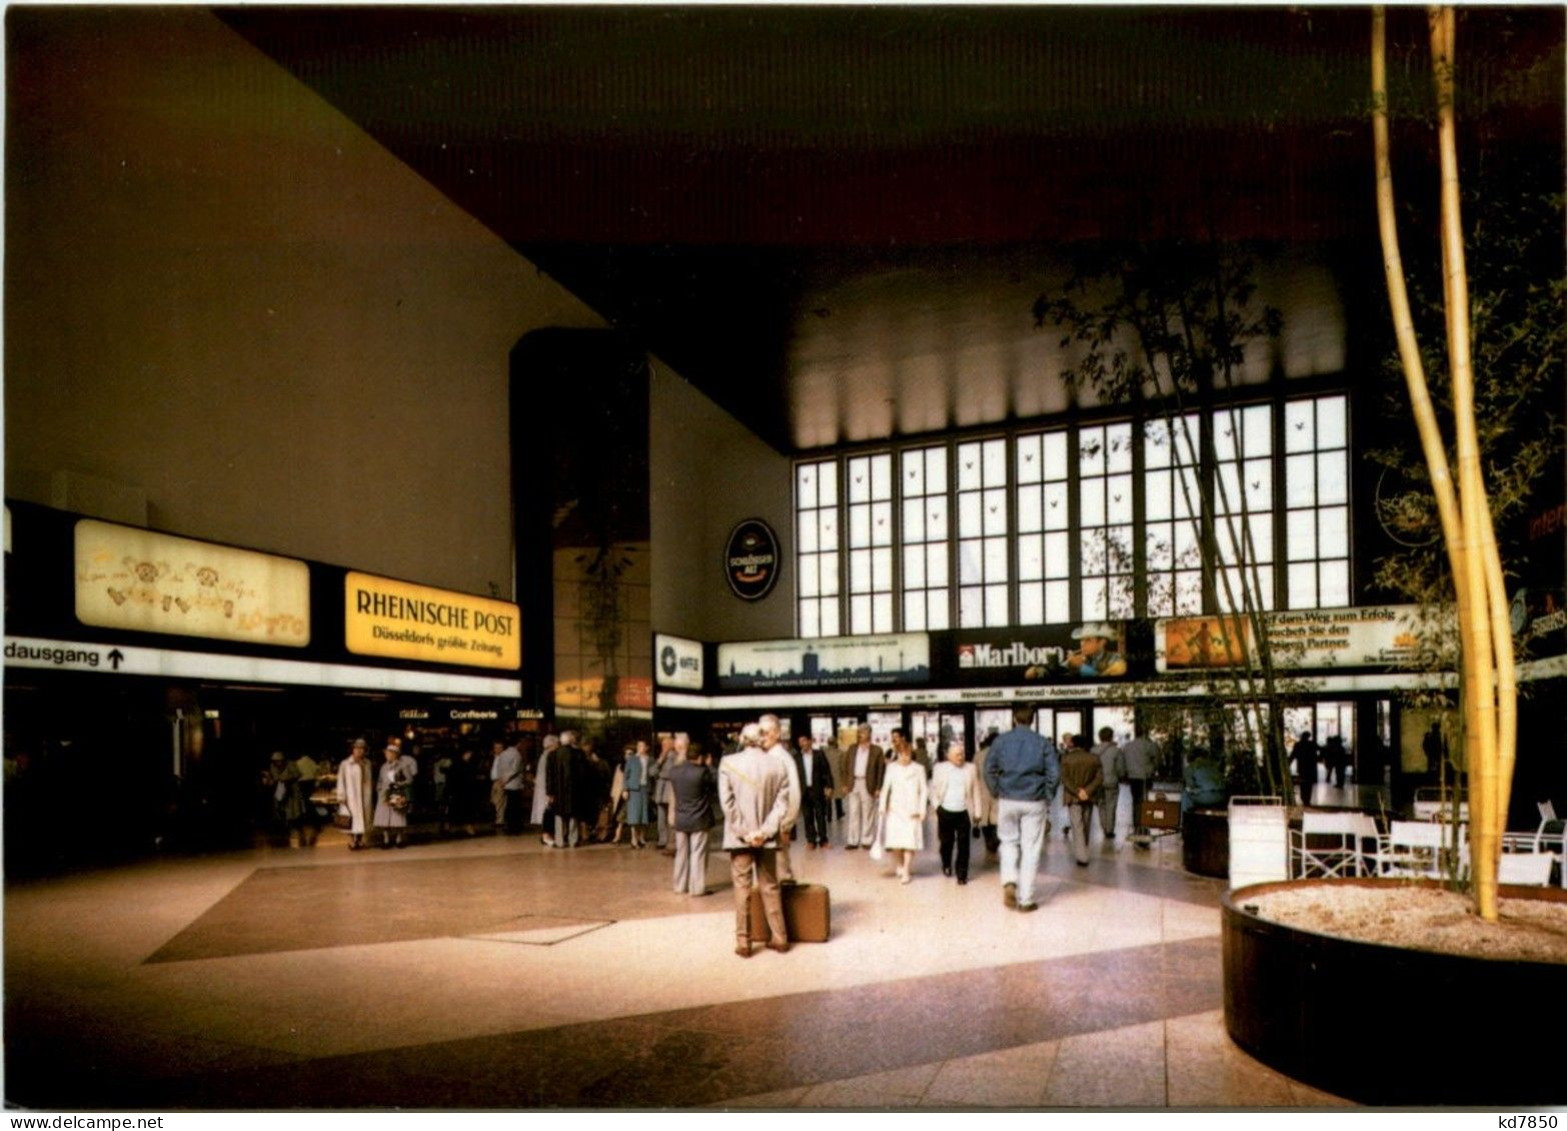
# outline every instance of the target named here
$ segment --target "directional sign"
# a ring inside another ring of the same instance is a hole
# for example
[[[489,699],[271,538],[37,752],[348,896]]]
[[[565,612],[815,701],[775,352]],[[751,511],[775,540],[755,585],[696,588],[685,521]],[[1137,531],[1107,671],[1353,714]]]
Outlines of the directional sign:
[[[521,697],[521,680],[485,676],[396,670],[365,666],[298,661],[7,636],[3,650],[4,664],[8,667],[252,683],[270,683],[515,698]]]

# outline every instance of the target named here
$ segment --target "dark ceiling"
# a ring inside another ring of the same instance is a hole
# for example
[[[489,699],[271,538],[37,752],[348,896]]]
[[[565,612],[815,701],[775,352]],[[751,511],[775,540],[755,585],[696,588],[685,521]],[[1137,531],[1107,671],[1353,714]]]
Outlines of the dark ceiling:
[[[1016,397],[982,400],[950,374],[857,395],[853,375],[896,346],[900,325],[944,323],[948,349],[982,348],[988,334],[1029,332],[1030,265],[1077,241],[1197,234],[1315,246],[1373,240],[1366,96],[1370,13],[1367,8],[765,7],[251,7],[219,10],[223,18],[433,184],[783,451],[1017,415]],[[1563,8],[1467,10],[1458,40],[1469,114],[1512,144],[1541,147],[1559,161],[1561,144]],[[1390,39],[1395,105],[1428,102],[1423,9],[1393,9]],[[873,304],[904,303],[898,318],[848,317],[844,299],[869,293]]]

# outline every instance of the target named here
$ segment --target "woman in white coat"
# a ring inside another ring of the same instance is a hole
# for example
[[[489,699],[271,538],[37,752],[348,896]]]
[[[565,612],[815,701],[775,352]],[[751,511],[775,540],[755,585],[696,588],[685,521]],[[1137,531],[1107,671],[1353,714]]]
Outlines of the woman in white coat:
[[[898,877],[903,884],[910,883],[913,854],[923,849],[923,834],[929,794],[924,768],[913,760],[913,747],[903,742],[899,748],[897,761],[886,768],[880,796],[880,807],[884,849],[899,853]]]
[[[559,745],[559,737],[555,735],[546,735],[542,742],[542,750],[534,771],[534,791],[530,818],[531,824],[544,828],[547,804],[547,795],[548,767],[551,754]],[[553,840],[545,829],[542,841],[547,845],[553,844]]]
[[[348,827],[350,851],[365,847],[365,837],[371,827],[374,805],[375,768],[367,759],[367,742],[363,739],[356,739],[352,744],[350,756],[339,764],[335,795],[339,803],[339,814],[348,816],[350,822]]]

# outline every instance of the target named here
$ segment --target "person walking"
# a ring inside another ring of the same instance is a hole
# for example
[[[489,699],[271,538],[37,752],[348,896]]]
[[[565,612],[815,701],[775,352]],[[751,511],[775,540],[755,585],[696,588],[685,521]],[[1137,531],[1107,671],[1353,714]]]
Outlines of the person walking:
[[[885,758],[881,747],[870,742],[871,731],[869,725],[861,725],[857,731],[858,743],[845,754],[849,785],[847,821],[845,846],[851,850],[864,846],[868,848],[875,838],[876,812],[886,767]]]
[[[975,823],[975,835],[982,837],[989,856],[997,856],[999,851],[999,837],[997,829],[997,801],[985,781],[985,768],[990,750],[999,733],[992,728],[980,745],[974,764],[982,802],[981,812]]]
[[[1310,807],[1317,782],[1320,751],[1313,738],[1313,731],[1307,730],[1300,733],[1299,739],[1292,749],[1291,754],[1295,762],[1302,804]]]
[[[735,895],[736,935],[735,954],[747,959],[753,955],[749,924],[749,900],[754,874],[771,937],[766,946],[781,953],[790,950],[776,868],[777,835],[790,809],[789,788],[790,776],[783,762],[763,751],[759,724],[747,723],[741,733],[742,750],[725,757],[719,764],[718,781],[720,804],[725,817],[724,848],[731,853],[731,877]]]
[[[1103,836],[1108,841],[1114,841],[1118,814],[1120,782],[1124,768],[1124,759],[1120,748],[1113,740],[1113,730],[1106,725],[1098,731],[1099,742],[1090,751],[1100,760],[1103,780],[1098,809]]]
[[[983,789],[975,766],[967,762],[965,744],[954,740],[948,747],[946,760],[935,766],[930,786],[930,799],[937,816],[938,840],[942,871],[945,876],[953,876],[955,863],[957,883],[962,886],[968,883],[971,831],[984,816]]]
[[[689,757],[668,772],[668,779],[675,799],[673,820],[675,853],[673,869],[673,889],[676,894],[707,896],[706,863],[710,830],[715,822],[714,808],[717,786],[713,770],[702,759]],[[647,758],[645,744],[641,744],[643,751],[643,759]]]
[[[911,883],[913,855],[923,849],[924,822],[929,804],[928,784],[924,767],[915,761],[913,747],[905,741],[897,744],[897,761],[887,767],[880,798],[880,808],[883,849],[899,854],[897,876],[902,884]]]
[[[809,848],[829,847],[827,824],[835,778],[828,758],[822,751],[815,749],[813,737],[804,733],[798,740],[799,748],[794,757],[797,774],[801,782],[802,797],[801,808]]]
[[[1149,830],[1142,822],[1142,806],[1147,796],[1148,786],[1159,758],[1158,748],[1147,735],[1145,727],[1138,723],[1134,729],[1134,737],[1121,745],[1124,771],[1129,788],[1134,834],[1134,843],[1143,848],[1148,847]]]
[[[1050,779],[1048,758],[1054,751],[1053,743],[1033,730],[1034,708],[1021,703],[1013,709],[1014,728],[996,739],[990,749],[985,768],[985,783],[998,800],[998,828],[1004,905],[1026,913],[1037,910],[1034,894],[1036,875],[1043,846],[1047,809],[1054,782]]]
[[[1090,861],[1088,846],[1092,813],[1101,796],[1104,785],[1104,772],[1101,758],[1085,747],[1081,736],[1074,736],[1069,743],[1068,749],[1061,762],[1061,785],[1069,816],[1070,838],[1077,864],[1086,867]]]

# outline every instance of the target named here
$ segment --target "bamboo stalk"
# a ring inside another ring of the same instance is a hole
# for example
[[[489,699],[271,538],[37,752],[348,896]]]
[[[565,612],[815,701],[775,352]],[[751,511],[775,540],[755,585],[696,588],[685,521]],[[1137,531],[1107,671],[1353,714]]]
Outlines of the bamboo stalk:
[[[1432,8],[1429,18],[1433,73],[1437,94],[1441,213],[1441,244],[1447,306],[1448,352],[1452,385],[1461,519],[1464,530],[1465,600],[1459,611],[1466,683],[1464,705],[1466,720],[1465,748],[1471,785],[1471,837],[1477,912],[1484,921],[1497,920],[1496,872],[1500,846],[1496,670],[1482,527],[1492,524],[1481,469],[1474,400],[1474,383],[1469,333],[1468,288],[1461,227],[1453,78],[1456,18],[1452,7]]]

